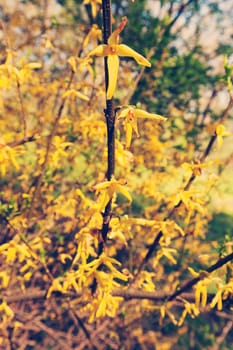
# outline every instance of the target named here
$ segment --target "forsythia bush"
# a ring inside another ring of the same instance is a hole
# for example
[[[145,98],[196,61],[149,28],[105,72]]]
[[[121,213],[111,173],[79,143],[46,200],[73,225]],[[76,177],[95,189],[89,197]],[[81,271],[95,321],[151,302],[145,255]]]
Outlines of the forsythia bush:
[[[229,134],[226,124],[233,102],[231,82],[232,66],[225,60],[225,85],[221,88],[228,92],[228,102],[214,123],[205,127],[201,135],[197,135],[198,150],[193,143],[186,143],[184,152],[175,147],[174,123],[182,123],[183,134],[190,132],[195,126],[182,121],[182,116],[162,115],[156,110],[149,110],[140,99],[136,105],[130,105],[130,96],[140,83],[144,70],[150,75],[150,52],[146,58],[134,49],[134,43],[123,43],[121,37],[129,24],[123,13],[121,21],[112,23],[111,3],[107,0],[86,0],[75,5],[83,12],[86,8],[88,16],[83,14],[83,21],[73,23],[65,7],[59,10],[58,19],[49,12],[49,2],[16,2],[8,7],[6,18],[1,18],[1,33],[2,37],[0,75],[0,171],[1,175],[0,200],[0,284],[1,292],[0,315],[0,347],[8,349],[172,349],[187,329],[190,318],[200,318],[203,312],[230,318],[233,289],[232,258],[232,239],[225,240],[220,249],[217,239],[208,239],[208,222],[212,219],[209,207],[211,192],[219,180],[217,157],[209,157]],[[170,337],[163,331],[168,324],[177,330]],[[104,24],[101,31],[100,17]]]

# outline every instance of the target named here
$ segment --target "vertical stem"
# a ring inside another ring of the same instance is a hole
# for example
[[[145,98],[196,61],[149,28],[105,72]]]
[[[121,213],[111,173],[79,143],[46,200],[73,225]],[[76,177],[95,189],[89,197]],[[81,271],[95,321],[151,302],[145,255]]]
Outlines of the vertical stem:
[[[106,109],[104,110],[105,114],[106,121],[107,127],[107,141],[108,155],[107,176],[107,180],[110,181],[113,174],[114,174],[115,162],[115,114],[113,106],[113,99],[109,99],[111,100],[106,100]],[[108,39],[112,32],[112,28],[111,17],[112,17],[111,10],[111,0],[102,0],[103,20],[103,32],[104,44],[108,44]],[[109,82],[109,78],[107,62],[107,57],[104,58],[105,82],[105,88],[107,92]]]
[[[114,174],[115,168],[115,113],[113,105],[113,99],[107,100],[106,98],[106,107],[104,111],[105,115],[107,130],[107,146],[108,158],[106,177],[109,182]],[[112,28],[111,17],[112,17],[111,10],[111,0],[102,0],[103,20],[103,32],[104,44],[108,44],[108,39],[112,32]],[[99,244],[98,251],[99,256],[102,253],[109,229],[109,225],[111,217],[111,200],[107,205],[103,214],[103,222],[101,234],[102,236],[102,240]],[[105,88],[107,92],[109,81],[109,77],[107,61],[107,56],[104,59],[105,83]]]

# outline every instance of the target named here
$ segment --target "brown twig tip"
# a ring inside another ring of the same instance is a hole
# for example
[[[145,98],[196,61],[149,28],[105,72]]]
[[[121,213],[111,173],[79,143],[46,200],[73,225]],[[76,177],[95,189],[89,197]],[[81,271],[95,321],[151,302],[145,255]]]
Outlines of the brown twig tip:
[[[124,16],[124,18],[123,16],[120,24],[119,24],[116,30],[117,30],[119,34],[123,31],[126,25],[128,20],[126,16]]]

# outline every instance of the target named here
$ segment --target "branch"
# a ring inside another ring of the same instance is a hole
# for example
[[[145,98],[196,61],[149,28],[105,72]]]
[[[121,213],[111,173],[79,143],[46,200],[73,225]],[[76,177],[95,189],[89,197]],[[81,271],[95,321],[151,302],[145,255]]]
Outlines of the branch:
[[[230,331],[232,330],[233,326],[233,321],[231,320],[226,323],[226,324],[223,328],[221,334],[216,338],[215,343],[214,345],[209,348],[209,350],[219,350],[221,347],[221,345],[224,341]]]
[[[220,259],[201,273],[198,277],[192,279],[185,283],[180,289],[169,295],[163,292],[157,292],[159,291],[151,292],[131,288],[127,289],[117,289],[113,290],[112,295],[113,296],[121,297],[125,299],[144,299],[156,301],[171,301],[175,299],[182,294],[184,298],[194,300],[194,297],[192,293],[187,293],[195,284],[206,277],[206,273],[211,273],[217,270],[229,262],[233,260],[233,253],[232,253]],[[25,294],[19,293],[11,295],[7,295],[3,296],[7,303],[12,303],[33,300],[42,299],[46,299],[47,291],[36,290],[28,290]],[[78,291],[74,293],[71,292],[69,293],[53,292],[51,297],[56,298],[64,298],[75,299],[80,297],[83,293],[82,291]]]
[[[170,23],[166,29],[166,32],[169,32],[171,28],[177,21],[180,17],[186,8],[193,2],[194,2],[194,0],[190,0],[180,6],[179,10],[178,10],[177,14]]]
[[[203,162],[209,154],[217,137],[217,135],[215,132],[211,137],[207,146],[205,150],[200,158],[200,161]],[[219,123],[223,123],[227,117],[230,111],[233,106],[233,97],[231,96],[230,95],[230,99],[228,104],[226,108],[223,112],[220,118]]]
[[[24,137],[23,139],[16,141],[11,142],[7,144],[7,146],[12,147],[16,147],[24,144],[28,142],[31,142],[36,141],[36,137],[35,135],[31,135],[31,136]]]
[[[115,113],[113,105],[113,99],[107,100],[106,98],[106,107],[104,111],[105,115],[106,122],[107,128],[107,150],[108,154],[107,159],[107,169],[106,176],[108,181],[110,181],[115,171]],[[103,32],[104,44],[108,44],[108,39],[112,32],[112,26],[111,19],[112,15],[111,6],[111,0],[102,0],[103,22]],[[99,243],[98,252],[100,256],[103,251],[109,229],[109,225],[111,217],[111,201],[109,201],[105,208],[103,215],[103,221],[101,233],[102,237],[101,241]],[[107,56],[104,59],[105,83],[105,88],[107,92],[109,81],[109,76],[107,62]]]
[[[138,270],[136,275],[135,278],[137,277],[145,265],[149,260],[158,247],[163,234],[162,229],[156,236],[153,242],[149,247],[146,254],[141,263]],[[205,161],[205,160],[209,154],[217,138],[217,136],[216,131],[211,137],[203,153],[199,158],[199,159],[201,163]],[[230,95],[230,98],[229,102],[227,106],[220,117],[219,122],[219,123],[223,123],[227,117],[229,112],[231,109],[233,105],[233,99]],[[189,190],[189,189],[193,182],[196,178],[196,174],[192,174],[183,189],[185,191]],[[174,206],[165,219],[165,221],[171,218],[174,213],[178,207],[182,204],[181,200],[176,206]]]
[[[180,289],[176,291],[168,297],[167,301],[171,301],[175,299],[178,296],[182,294],[190,289],[201,280],[205,278],[206,277],[205,273],[201,273],[200,276],[197,277],[185,283]],[[232,261],[233,259],[233,253],[232,253],[222,258],[221,258],[214,264],[205,270],[203,270],[203,272],[210,273],[218,269],[230,261]]]
[[[98,350],[97,346],[94,343],[92,339],[92,337],[81,318],[78,316],[77,311],[73,310],[73,309],[69,302],[69,312],[72,319],[77,328],[81,328],[85,336],[88,341],[89,344],[93,350]]]
[[[158,52],[162,53],[164,48],[164,41],[168,35],[170,33],[171,29],[183,13],[188,6],[193,2],[194,2],[194,0],[190,0],[183,4],[181,4],[181,5],[177,11],[177,13],[175,16],[171,21],[165,28],[162,34],[162,37],[158,44],[157,48],[157,52]],[[171,12],[171,9],[170,10]]]

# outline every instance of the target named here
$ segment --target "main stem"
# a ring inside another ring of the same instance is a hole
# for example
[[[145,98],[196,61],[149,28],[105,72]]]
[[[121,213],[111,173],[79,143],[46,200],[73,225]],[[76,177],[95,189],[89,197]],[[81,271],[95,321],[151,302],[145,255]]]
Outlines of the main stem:
[[[111,180],[115,170],[115,113],[113,105],[113,99],[107,100],[106,98],[106,107],[104,111],[105,115],[107,130],[107,149],[108,159],[106,176],[108,181]],[[108,39],[112,32],[112,26],[111,19],[112,15],[111,10],[111,0],[102,0],[103,22],[103,34],[104,44],[108,44]],[[101,234],[103,238],[99,244],[98,252],[99,256],[102,253],[109,229],[109,225],[111,217],[111,200],[107,205],[103,214],[103,222]],[[105,82],[105,88],[107,92],[109,81],[109,75],[107,61],[107,57],[104,58]]]

